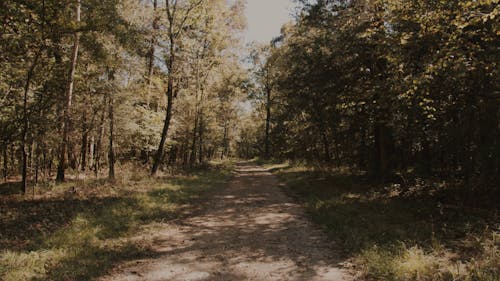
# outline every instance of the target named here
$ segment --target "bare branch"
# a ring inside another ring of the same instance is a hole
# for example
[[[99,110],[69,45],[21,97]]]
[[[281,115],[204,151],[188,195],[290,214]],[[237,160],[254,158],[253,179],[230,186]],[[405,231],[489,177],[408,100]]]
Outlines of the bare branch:
[[[180,23],[178,31],[176,32],[174,37],[177,37],[181,33],[186,21],[189,17],[190,13],[196,8],[200,6],[206,0],[198,0],[198,1],[189,6]]]

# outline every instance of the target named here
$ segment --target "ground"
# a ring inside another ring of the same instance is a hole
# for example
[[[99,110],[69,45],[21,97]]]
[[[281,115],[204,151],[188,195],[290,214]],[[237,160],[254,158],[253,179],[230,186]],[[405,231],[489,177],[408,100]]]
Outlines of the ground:
[[[240,163],[236,166],[235,175],[226,189],[220,189],[193,209],[187,217],[170,222],[155,234],[151,257],[129,261],[116,266],[109,275],[101,278],[102,281],[127,280],[311,280],[352,280],[344,268],[339,250],[333,242],[329,241],[323,231],[308,221],[302,208],[283,192],[276,177],[265,169],[251,164]]]
[[[233,161],[221,161],[203,168],[172,172],[150,178],[148,171],[134,166],[120,166],[121,176],[112,182],[86,175],[59,185],[48,183],[38,186],[27,195],[19,194],[19,185],[13,181],[0,185],[0,280],[10,281],[133,280],[308,280],[461,281],[498,281],[500,266],[500,238],[497,207],[485,204],[482,208],[461,207],[456,203],[441,200],[461,193],[459,188],[433,181],[412,183],[405,187],[396,184],[378,183],[367,175],[347,173],[326,167],[308,166],[293,163],[263,164],[265,168],[252,163],[241,163],[234,167]]]

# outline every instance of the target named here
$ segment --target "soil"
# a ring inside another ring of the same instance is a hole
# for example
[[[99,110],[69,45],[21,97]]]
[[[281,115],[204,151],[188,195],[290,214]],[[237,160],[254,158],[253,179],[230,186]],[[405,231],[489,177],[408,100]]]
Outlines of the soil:
[[[341,255],[333,242],[327,239],[323,231],[309,221],[301,206],[284,193],[277,178],[264,168],[246,163],[237,164],[234,177],[227,188],[220,189],[188,216],[166,226],[154,236],[153,251],[158,254],[152,258],[131,261],[116,267],[109,276],[103,278],[102,281],[127,280],[184,280],[188,281],[199,280],[324,280],[332,281],[353,280],[342,264]]]

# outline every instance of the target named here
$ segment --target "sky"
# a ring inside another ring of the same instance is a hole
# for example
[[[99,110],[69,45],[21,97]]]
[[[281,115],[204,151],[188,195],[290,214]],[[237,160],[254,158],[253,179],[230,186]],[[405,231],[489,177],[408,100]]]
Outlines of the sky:
[[[293,0],[247,0],[247,4],[245,14],[247,18],[247,29],[245,33],[245,42],[250,43],[254,41],[260,43],[269,43],[271,39],[279,35],[282,25],[292,20],[291,12],[293,7],[294,7]]]

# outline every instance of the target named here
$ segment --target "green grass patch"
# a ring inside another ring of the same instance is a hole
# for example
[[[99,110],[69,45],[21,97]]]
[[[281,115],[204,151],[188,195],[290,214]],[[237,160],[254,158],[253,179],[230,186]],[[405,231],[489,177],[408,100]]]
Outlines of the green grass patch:
[[[50,196],[37,199],[10,198],[0,201],[1,210],[0,219],[0,279],[8,281],[29,280],[91,280],[102,276],[118,263],[133,259],[155,255],[143,239],[132,239],[179,216],[181,207],[187,207],[204,198],[217,189],[222,188],[231,176],[229,165],[218,165],[207,170],[194,172],[184,175],[154,179],[149,177],[126,182],[122,181],[112,185],[103,182],[100,184],[80,182],[76,184],[78,193],[70,198],[58,196]],[[99,196],[92,196],[97,192],[88,186],[92,186],[100,190],[103,186],[110,189],[109,193],[98,192]],[[84,191],[90,191],[88,196]]]
[[[499,280],[500,268],[498,220],[496,210],[476,210],[469,212],[462,209],[448,209],[439,206],[443,198],[451,198],[454,191],[439,187],[415,186],[404,189],[396,184],[380,184],[366,176],[345,174],[301,166],[285,166],[275,170],[286,184],[286,190],[301,202],[316,223],[324,227],[331,238],[344,250],[346,257],[351,259],[364,272],[362,280]]]

